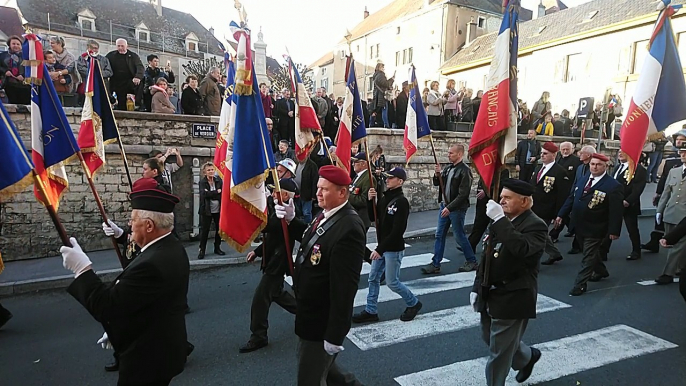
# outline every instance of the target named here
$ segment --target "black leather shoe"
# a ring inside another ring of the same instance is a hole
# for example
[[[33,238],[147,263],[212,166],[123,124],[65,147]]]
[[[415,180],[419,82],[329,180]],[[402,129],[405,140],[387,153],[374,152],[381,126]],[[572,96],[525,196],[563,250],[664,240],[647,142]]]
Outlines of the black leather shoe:
[[[219,248],[215,248],[214,253],[217,255],[223,256],[227,254]]]
[[[641,244],[641,249],[643,249],[653,253],[658,253],[659,251],[659,247],[650,244],[650,243],[648,244]]]
[[[625,258],[627,259],[625,260],[637,260],[641,259],[641,252],[639,251],[637,252],[633,252]]]
[[[541,357],[541,353],[538,349],[531,347],[531,352],[532,356],[528,364],[518,372],[516,376],[516,380],[518,383],[522,383],[526,381],[531,375],[533,370],[534,365],[539,361]]]
[[[661,285],[670,284],[674,282],[673,277],[668,275],[660,275],[659,277],[655,279],[655,282],[659,285]]]
[[[572,255],[581,253],[582,252],[578,249],[573,248],[567,252],[567,254]]]
[[[553,265],[555,262],[563,260],[562,256],[558,256],[560,257],[550,257],[545,261],[540,263],[543,265]]]
[[[359,313],[352,316],[352,322],[357,323],[378,322],[379,320],[378,314],[371,314],[364,310]]]
[[[558,243],[558,238],[551,238],[551,240],[553,244]]]
[[[200,260],[204,259],[205,255],[205,251],[201,250],[200,250],[198,254],[197,259]]]
[[[422,303],[418,301],[416,305],[412,307],[407,307],[403,313],[401,314],[400,319],[402,321],[409,321],[413,320],[421,309],[422,307]]]
[[[268,345],[268,341],[255,341],[249,340],[247,343],[239,348],[239,353],[247,353],[255,351],[265,347]]]
[[[569,295],[572,296],[579,296],[584,294],[587,290],[587,286],[585,284],[579,287],[575,286],[570,292]]]
[[[589,281],[594,282],[598,282],[605,278],[609,277],[609,273],[601,274],[592,273],[591,278],[590,277]]]
[[[114,362],[111,363],[105,366],[105,370],[108,372],[114,372],[119,370],[119,362],[116,356]]]

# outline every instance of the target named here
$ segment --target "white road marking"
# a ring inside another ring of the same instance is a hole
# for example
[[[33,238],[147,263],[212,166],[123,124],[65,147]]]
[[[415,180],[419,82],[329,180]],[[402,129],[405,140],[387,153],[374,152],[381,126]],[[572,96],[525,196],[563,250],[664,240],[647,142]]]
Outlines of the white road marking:
[[[445,333],[449,333],[479,326],[480,320],[480,315],[474,311],[472,306],[468,305],[419,315],[411,322],[403,322],[398,319],[351,328],[347,338],[364,351]],[[571,307],[570,305],[539,294],[537,301],[537,313],[543,313]]]
[[[369,243],[365,245],[368,249],[373,250],[377,247],[378,243]],[[405,248],[408,248],[412,246],[406,243],[404,244]]]
[[[625,325],[617,325],[601,329],[540,344],[535,347],[542,351],[541,359],[534,368],[533,373],[526,384],[534,384],[546,382],[631,358],[678,347],[672,343]],[[477,358],[398,377],[394,380],[402,386],[449,386],[458,385],[462,386],[485,385],[484,370],[488,357]],[[506,385],[518,385],[514,378],[515,372],[511,370]]]
[[[644,281],[640,281],[636,283],[643,286],[657,285],[657,283],[653,280],[646,280]],[[679,279],[681,278],[675,277],[674,279],[674,283],[679,283]]]

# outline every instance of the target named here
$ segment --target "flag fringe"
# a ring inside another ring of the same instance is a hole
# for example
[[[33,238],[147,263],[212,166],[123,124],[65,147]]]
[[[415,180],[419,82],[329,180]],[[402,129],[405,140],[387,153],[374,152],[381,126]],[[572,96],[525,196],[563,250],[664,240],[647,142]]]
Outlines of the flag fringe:
[[[33,84],[39,86],[42,84],[43,80],[42,78],[30,77],[24,79],[24,84],[30,85]]]
[[[22,192],[29,186],[33,183],[33,178],[32,173],[28,173],[27,175],[17,182],[10,186],[9,186],[2,190],[0,190],[0,201],[4,202],[16,194]]]
[[[317,141],[313,136],[312,139],[307,142],[307,145],[306,143],[303,149],[302,147],[298,153],[297,151],[296,158],[300,159],[300,155],[304,153],[305,153],[305,158],[307,158],[313,150],[314,145],[318,142]]]
[[[512,128],[509,127],[502,130],[501,130],[488,140],[484,142],[469,148],[468,150],[468,154],[470,157],[475,153],[480,151],[489,146],[502,137],[505,136],[506,132]]]
[[[1,274],[4,270],[4,265],[1,254],[0,255],[0,272]]]
[[[237,250],[239,253],[243,253],[248,250],[251,246],[252,241],[259,235],[266,226],[264,223],[258,227],[248,239],[247,244],[241,244],[234,240],[227,234],[219,229],[219,234],[222,239],[231,247]]]
[[[68,180],[62,178],[55,175],[54,170],[60,168],[64,167],[64,163],[72,159],[77,157],[75,154],[66,160],[51,166],[46,169],[46,172],[48,180],[52,180],[58,183],[64,187],[56,199],[56,202],[51,203],[55,210],[58,211],[60,202],[64,194],[68,191],[69,185]],[[45,206],[47,204],[41,200],[37,200]],[[42,181],[47,186],[48,181]],[[47,200],[49,198],[43,197]]]

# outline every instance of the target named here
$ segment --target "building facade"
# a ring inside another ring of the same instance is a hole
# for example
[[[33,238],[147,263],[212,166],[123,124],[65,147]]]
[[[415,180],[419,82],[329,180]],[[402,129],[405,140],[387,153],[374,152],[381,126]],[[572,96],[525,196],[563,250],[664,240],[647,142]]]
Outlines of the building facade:
[[[330,52],[308,66],[308,69],[312,71],[312,78],[315,88],[325,88],[328,94],[334,92],[333,88],[334,60],[334,53]],[[341,97],[342,94],[335,94]]]

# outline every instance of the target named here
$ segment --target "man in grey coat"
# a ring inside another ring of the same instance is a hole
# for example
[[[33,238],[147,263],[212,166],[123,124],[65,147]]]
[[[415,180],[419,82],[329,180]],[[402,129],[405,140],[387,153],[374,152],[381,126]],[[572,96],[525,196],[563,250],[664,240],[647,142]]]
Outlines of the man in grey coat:
[[[490,353],[485,372],[488,386],[503,386],[511,368],[517,371],[516,381],[522,383],[528,379],[536,362],[540,359],[541,353],[538,349],[529,347],[521,341],[529,319],[536,318],[537,288],[537,278],[540,266],[539,261],[545,248],[547,236],[547,224],[532,212],[534,187],[521,180],[507,179],[502,182],[503,189],[499,204],[492,200],[487,203],[486,213],[492,221],[487,242],[470,296],[470,303],[481,316],[482,339],[490,346]]]

